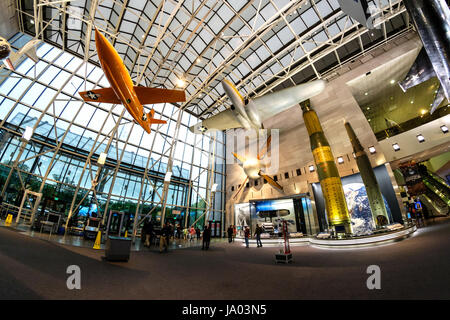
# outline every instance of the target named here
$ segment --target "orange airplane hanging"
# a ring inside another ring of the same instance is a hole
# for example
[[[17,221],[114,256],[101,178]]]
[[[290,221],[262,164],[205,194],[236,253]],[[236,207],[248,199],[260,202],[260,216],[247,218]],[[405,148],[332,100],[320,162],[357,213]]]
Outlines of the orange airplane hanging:
[[[130,75],[118,53],[106,38],[95,28],[95,40],[97,52],[101,66],[111,86],[110,88],[104,88],[81,92],[79,92],[84,101],[118,104],[123,104],[127,110],[137,123],[142,126],[147,133],[151,132],[151,124],[164,124],[166,121],[154,118],[154,112],[153,108],[147,115],[144,110],[143,104],[167,103],[182,102],[186,101],[185,94],[183,90],[172,90],[139,86],[134,86]]]

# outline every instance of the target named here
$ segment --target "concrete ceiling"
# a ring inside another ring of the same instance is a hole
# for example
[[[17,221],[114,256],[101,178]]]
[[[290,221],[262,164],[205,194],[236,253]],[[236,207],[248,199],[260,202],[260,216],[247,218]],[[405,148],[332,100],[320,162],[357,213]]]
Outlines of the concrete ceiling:
[[[386,124],[385,118],[401,124],[421,116],[425,112],[429,112],[430,104],[433,102],[439,83],[436,77],[408,90],[404,93],[397,83],[404,79],[415,60],[422,47],[419,41],[418,46],[410,51],[373,70],[369,73],[361,76],[349,82],[348,85],[375,133],[385,130],[391,126]]]

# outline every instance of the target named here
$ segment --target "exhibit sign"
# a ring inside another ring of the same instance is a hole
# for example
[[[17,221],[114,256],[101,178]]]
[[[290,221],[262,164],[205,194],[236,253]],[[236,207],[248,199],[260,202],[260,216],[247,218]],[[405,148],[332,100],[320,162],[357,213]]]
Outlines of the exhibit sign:
[[[238,237],[244,237],[244,229],[247,225],[253,234],[257,224],[262,228],[265,234],[276,237],[282,233],[282,225],[283,221],[286,221],[289,233],[296,233],[298,230],[296,220],[296,216],[293,199],[277,199],[275,200],[268,200],[254,201],[247,203],[235,204],[235,221]]]
[[[277,200],[270,200],[256,201],[252,203],[251,212],[251,218],[252,230],[255,230],[257,224],[262,227],[264,232],[276,235],[282,232],[282,222],[286,221],[289,233],[293,233],[297,232],[296,220],[293,199],[281,199]]]

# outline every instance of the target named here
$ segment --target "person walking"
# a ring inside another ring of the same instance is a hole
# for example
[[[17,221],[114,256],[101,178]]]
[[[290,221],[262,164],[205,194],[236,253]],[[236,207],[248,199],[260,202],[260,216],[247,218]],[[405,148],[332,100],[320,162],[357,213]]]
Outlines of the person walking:
[[[261,237],[260,239],[260,237],[262,232],[262,228],[257,224],[256,225],[255,233],[256,239],[257,247],[262,247]]]
[[[193,241],[196,234],[196,232],[193,226],[192,225],[189,231],[190,235],[190,241]]]
[[[145,239],[144,246],[149,247],[150,247],[151,240],[153,231],[153,225],[150,219],[147,219],[143,226],[144,238]]]
[[[227,230],[229,244],[230,243],[233,241],[233,227],[231,224]]]
[[[162,253],[164,247],[164,251],[167,252],[168,250],[168,245],[171,234],[171,228],[169,222],[166,222],[165,226],[163,227],[161,231],[160,242],[160,253]]]
[[[244,236],[246,247],[247,248],[249,248],[249,244],[250,230],[248,226],[246,226],[244,232]]]
[[[197,240],[200,240],[201,236],[201,231],[199,227],[198,226],[194,229],[196,230]]]
[[[211,231],[208,225],[206,225],[204,229],[203,234],[202,250],[208,250],[209,248],[211,235]]]

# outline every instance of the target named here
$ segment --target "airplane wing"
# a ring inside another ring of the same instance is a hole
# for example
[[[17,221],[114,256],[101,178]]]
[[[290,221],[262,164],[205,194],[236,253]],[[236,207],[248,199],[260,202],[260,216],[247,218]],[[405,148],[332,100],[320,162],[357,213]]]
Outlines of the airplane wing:
[[[252,100],[261,120],[261,122],[301,102],[320,94],[325,88],[326,81],[322,80],[317,80],[308,83],[286,88],[273,93],[267,93]]]
[[[242,127],[238,120],[234,117],[233,112],[230,108],[226,110],[221,112],[208,118],[197,124],[189,128],[191,132],[197,133],[198,132],[203,132],[209,129],[214,130],[222,131],[223,130]]]
[[[398,83],[401,89],[405,92],[410,88],[414,87],[436,76],[436,75],[430,60],[426,51],[424,48],[422,48],[413,64],[410,69],[404,80],[403,80]]]
[[[36,50],[36,45],[41,41],[36,39],[29,41],[20,51],[19,49],[19,54],[24,54],[34,62],[37,63],[39,62],[39,58],[38,58]]]
[[[7,63],[7,67],[12,70],[16,69],[15,68],[14,66],[19,60],[23,55],[25,55],[29,58],[35,63],[36,63],[40,60],[39,59],[36,52],[36,44],[40,42],[40,40],[32,40],[28,42],[17,52],[11,51],[11,52],[9,56],[9,62]]]
[[[135,91],[141,104],[152,104],[169,102],[182,102],[186,101],[185,92],[182,90],[173,90],[158,88],[152,88],[141,86],[134,86]]]
[[[79,93],[82,98],[84,101],[97,102],[115,104],[120,104],[122,103],[115,93],[112,88],[102,88],[100,89],[96,89],[88,91],[80,92]]]

